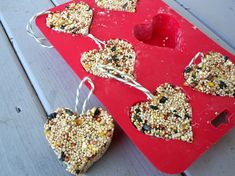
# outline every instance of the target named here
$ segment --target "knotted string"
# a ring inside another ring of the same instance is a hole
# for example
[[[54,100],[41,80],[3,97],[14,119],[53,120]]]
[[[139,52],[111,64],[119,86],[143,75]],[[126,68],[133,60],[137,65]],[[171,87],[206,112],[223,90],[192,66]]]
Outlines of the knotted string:
[[[88,35],[85,35],[90,38],[97,44],[100,49],[103,49],[102,44],[105,45],[105,42],[100,40],[93,35],[89,33]]]
[[[191,66],[194,62],[196,60],[199,58],[200,55],[201,57],[200,56],[201,60],[203,63],[204,54],[202,52],[198,52],[192,59],[188,65],[187,67],[191,67]]]
[[[96,68],[102,70],[103,74],[105,74],[107,76],[117,80],[123,83],[131,86],[143,92],[149,99],[153,99],[154,97],[154,95],[148,90],[125,73],[111,66],[104,65],[100,64],[97,64]],[[116,74],[112,74],[114,73],[116,73],[121,76],[119,78]],[[114,72],[112,73],[110,71]]]
[[[84,83],[87,82],[90,84],[91,88],[91,89],[88,95],[84,101],[82,107],[82,111],[81,115],[82,114],[86,111],[86,107],[87,103],[89,100],[95,88],[94,84],[90,78],[89,77],[85,77],[80,83],[77,90],[76,95],[75,108],[75,112],[79,113],[78,112],[78,108],[80,101],[80,97],[81,89]]]
[[[33,23],[37,17],[44,14],[48,14],[52,12],[48,11],[43,11],[38,13],[37,14],[32,17],[31,17],[26,26],[26,30],[29,36],[30,36],[35,39],[37,43],[43,47],[48,48],[53,48],[53,46],[51,45],[47,45],[42,42],[48,40],[44,37],[40,37],[36,35],[33,29]],[[102,41],[97,38],[92,34],[88,33],[90,34],[84,35],[86,36],[93,40],[98,46],[101,50],[103,48],[102,45],[102,44],[105,45],[105,42]]]
[[[51,45],[47,45],[42,42],[47,40],[45,39],[47,38],[37,36],[34,31],[33,29],[33,25],[32,24],[35,19],[39,16],[43,14],[48,14],[51,12],[49,11],[44,11],[37,13],[37,14],[32,17],[31,17],[26,26],[26,30],[29,36],[33,37],[36,41],[40,45],[43,47],[48,48],[53,48],[53,46]]]

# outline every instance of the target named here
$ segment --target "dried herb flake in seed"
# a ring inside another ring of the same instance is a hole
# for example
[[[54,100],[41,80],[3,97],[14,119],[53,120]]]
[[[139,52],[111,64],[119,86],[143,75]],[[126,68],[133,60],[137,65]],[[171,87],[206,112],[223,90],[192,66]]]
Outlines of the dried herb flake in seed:
[[[230,58],[228,56],[224,56],[225,63],[228,59]]]
[[[148,125],[146,124],[144,124],[142,128],[143,131],[150,131],[151,129],[152,128]]]
[[[177,114],[174,114],[175,117],[180,118],[181,118],[181,116]]]
[[[191,69],[190,67],[186,67],[185,72],[188,73],[192,70]]]
[[[65,109],[65,112],[70,116],[71,116],[75,113],[69,109]]]
[[[141,112],[142,111],[138,108],[136,108],[135,111],[137,113]]]
[[[154,110],[158,110],[159,109],[158,106],[154,105],[150,105],[150,108]]]
[[[139,122],[142,122],[142,119],[139,117],[141,116],[135,115],[133,118]]]
[[[62,150],[60,158],[61,161],[65,161],[64,160],[66,156],[64,152]]]
[[[160,103],[164,104],[168,99],[167,98],[163,96],[159,101]]]
[[[95,113],[94,111],[94,116],[99,116],[101,112],[100,112],[99,108],[96,108]]]
[[[78,168],[75,172],[76,174],[80,174],[80,170]]]
[[[113,57],[112,55],[112,60],[115,62],[119,61],[118,57],[116,56],[118,55],[114,55]]]
[[[228,86],[222,81],[219,82],[219,87],[222,89],[226,88]]]
[[[126,3],[122,6],[125,10],[128,5],[128,3]]]
[[[53,112],[55,113],[51,113],[48,117],[47,116],[48,120],[52,120],[52,119],[56,118],[57,113]]]
[[[185,114],[185,116],[184,117],[188,119],[190,118],[189,114]]]
[[[116,51],[116,46],[113,46],[111,49],[112,52]]]

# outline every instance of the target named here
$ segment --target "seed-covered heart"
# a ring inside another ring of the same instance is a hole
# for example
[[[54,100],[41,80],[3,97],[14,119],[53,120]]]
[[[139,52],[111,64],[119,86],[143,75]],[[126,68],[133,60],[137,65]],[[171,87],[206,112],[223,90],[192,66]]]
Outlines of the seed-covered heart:
[[[49,115],[44,127],[44,132],[47,139],[50,145],[55,152],[59,159],[64,162],[67,166],[67,171],[75,175],[78,175],[85,172],[88,168],[104,154],[108,147],[111,142],[112,137],[114,129],[114,125],[112,117],[105,111],[100,108],[94,108],[81,115],[77,115],[77,114],[68,109],[63,108],[59,108],[53,113]]]
[[[96,3],[99,7],[110,10],[124,11],[131,12],[135,12],[136,8],[137,0],[95,0]]]
[[[100,68],[99,65],[103,65],[110,66],[126,74],[132,78],[135,79],[134,72],[134,66],[135,62],[136,54],[131,44],[125,41],[118,39],[109,39],[102,50],[92,50],[83,54],[81,58],[81,63],[83,67],[86,71],[95,75],[98,76],[105,78],[109,78],[105,73],[105,71]],[[111,71],[108,73],[111,73],[117,76],[119,74],[114,72],[116,71]]]
[[[216,52],[210,52],[203,57],[201,62],[198,64],[193,64],[190,66],[186,67],[185,71],[184,72],[185,84],[193,88],[198,91],[208,94],[220,96],[226,96],[235,97],[235,66],[230,60],[228,57]]]
[[[46,25],[50,28],[56,31],[73,34],[79,34],[86,35],[89,33],[89,29],[92,21],[93,16],[93,12],[89,5],[82,1],[77,3],[72,3],[65,7],[65,10],[60,12],[51,12],[46,19]]]
[[[185,94],[180,87],[174,86],[168,83],[165,83],[157,88],[155,93],[154,98],[146,102],[142,102],[137,104],[132,107],[130,111],[131,121],[138,130],[148,135],[169,140],[173,139],[185,141],[191,143],[193,140],[193,135],[191,123],[192,119],[192,109],[187,98]]]

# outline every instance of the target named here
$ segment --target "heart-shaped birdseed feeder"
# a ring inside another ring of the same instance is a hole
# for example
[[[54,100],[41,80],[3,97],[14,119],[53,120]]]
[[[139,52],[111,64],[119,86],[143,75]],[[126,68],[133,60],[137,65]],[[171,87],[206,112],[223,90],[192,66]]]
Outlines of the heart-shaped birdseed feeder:
[[[137,104],[132,107],[130,113],[131,121],[138,130],[144,133],[155,137],[162,138],[167,140],[174,139],[185,141],[191,143],[193,140],[193,135],[191,123],[192,119],[192,109],[185,94],[179,87],[175,87],[168,83],[165,83],[157,88],[153,98],[146,102],[142,102]]]
[[[49,48],[53,48],[53,46],[44,43],[45,39],[46,38],[37,36],[33,29],[33,21],[39,16],[44,14],[48,14],[47,18],[46,19],[46,25],[51,29],[60,32],[72,34],[72,36],[79,34],[86,36],[92,39],[99,47],[100,48],[102,48],[101,44],[105,43],[94,36],[90,33],[89,34],[89,30],[92,20],[93,16],[93,12],[89,5],[84,2],[81,1],[77,3],[72,3],[65,7],[65,9],[66,10],[53,12],[49,11],[44,11],[40,12],[32,17],[31,18],[28,22],[26,26],[26,29],[29,36],[33,37],[36,41],[38,43],[43,47]]]
[[[111,142],[113,134],[114,129],[114,125],[112,117],[105,111],[100,108],[94,108],[81,115],[77,115],[77,114],[68,109],[62,108],[58,108],[53,114],[49,115],[49,119],[45,125],[45,135],[50,145],[55,152],[59,159],[64,162],[67,166],[67,170],[71,173],[76,175],[80,173],[84,173],[89,167],[103,155],[109,146]]]
[[[135,12],[136,8],[137,0],[95,0],[96,3],[99,7],[110,10],[124,11],[131,12]]]
[[[189,86],[198,91],[208,94],[220,96],[226,96],[235,97],[235,65],[230,61],[228,57],[216,52],[210,52],[204,56],[204,54],[203,53],[199,53],[192,59],[190,63],[186,68],[184,72],[185,84]],[[197,64],[193,62],[200,57],[201,57],[201,62]]]
[[[149,99],[149,101],[136,104],[131,108],[130,113],[131,121],[138,130],[144,132],[145,134],[169,140],[174,139],[185,141],[191,143],[193,140],[193,135],[191,123],[192,119],[192,109],[190,104],[185,94],[180,87],[174,86],[168,83],[166,83],[158,87],[154,95],[148,90],[136,81],[124,73],[119,71],[114,68],[103,66],[104,73],[114,79],[123,83],[131,86],[143,92]],[[110,70],[117,73],[120,77],[110,73]]]
[[[49,13],[47,18],[46,19],[46,25],[53,30],[66,33],[87,35],[89,33],[89,29],[92,21],[93,16],[93,12],[89,5],[82,1],[77,3],[72,3],[67,6],[66,6],[65,10],[64,10],[60,12],[51,12]]]
[[[109,76],[105,74],[103,70],[99,68],[99,65],[111,66],[117,70],[125,73],[132,78],[135,78],[134,73],[134,66],[135,62],[136,54],[131,44],[125,41],[118,39],[109,39],[102,49],[98,50],[92,50],[83,54],[81,58],[81,63],[84,69],[88,72],[100,77],[109,78]],[[117,73],[111,71],[111,73],[113,73],[117,75]]]
[[[44,132],[47,139],[50,145],[55,152],[59,159],[64,162],[67,166],[67,171],[75,175],[78,175],[85,172],[89,167],[103,155],[109,146],[111,142],[114,130],[114,123],[112,117],[106,111],[101,108],[95,108],[85,111],[85,105],[91,94],[93,90],[93,87],[87,98],[84,102],[83,107],[83,112],[79,115],[71,110],[66,108],[59,108],[53,113],[49,115],[47,120],[44,126]],[[87,80],[92,81],[86,77],[81,83],[77,91],[80,92],[81,85]],[[79,97],[79,93],[78,92],[75,109],[77,109]]]

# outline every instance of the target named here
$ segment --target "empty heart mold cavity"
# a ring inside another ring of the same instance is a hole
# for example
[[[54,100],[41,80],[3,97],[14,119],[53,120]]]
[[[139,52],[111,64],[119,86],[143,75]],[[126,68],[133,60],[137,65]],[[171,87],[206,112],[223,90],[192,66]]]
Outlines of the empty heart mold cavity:
[[[178,22],[176,20],[172,15],[166,14],[161,13],[153,17],[152,22],[147,24],[137,24],[134,28],[134,35],[138,40],[143,42],[147,44],[154,45],[161,47],[166,47],[180,49],[181,37],[181,29]]]

